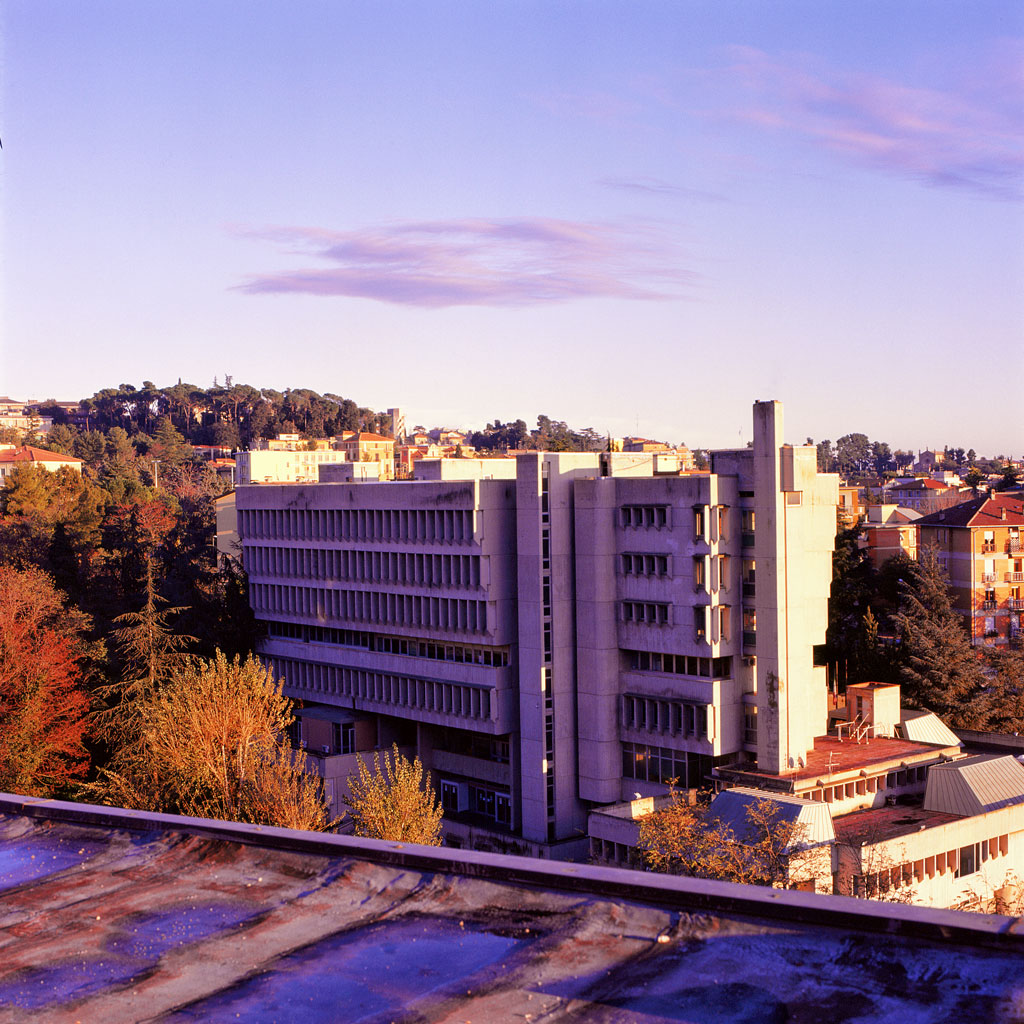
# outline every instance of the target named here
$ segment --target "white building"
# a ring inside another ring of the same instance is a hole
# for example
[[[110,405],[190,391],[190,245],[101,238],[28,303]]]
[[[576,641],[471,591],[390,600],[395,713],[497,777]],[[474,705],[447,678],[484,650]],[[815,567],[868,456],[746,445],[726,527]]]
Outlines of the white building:
[[[320,466],[344,463],[348,457],[344,452],[328,449],[312,450],[258,450],[237,452],[235,456],[236,470],[236,484],[293,483],[315,483],[319,478]]]

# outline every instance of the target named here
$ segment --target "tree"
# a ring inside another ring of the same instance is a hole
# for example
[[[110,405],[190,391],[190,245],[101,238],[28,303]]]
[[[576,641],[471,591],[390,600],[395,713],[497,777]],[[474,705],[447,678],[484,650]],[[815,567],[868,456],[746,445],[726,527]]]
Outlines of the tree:
[[[355,835],[363,837],[438,846],[441,842],[442,809],[432,788],[429,773],[425,773],[418,756],[411,762],[401,754],[394,743],[391,754],[374,751],[372,773],[361,756],[357,755],[358,776],[348,778]]]
[[[836,444],[836,460],[840,472],[845,475],[863,468],[870,460],[872,455],[870,442],[864,433],[852,433],[839,438]]]
[[[907,562],[907,578],[903,579],[901,607],[894,620],[901,634],[899,673],[903,696],[908,705],[929,710],[944,718],[952,727],[985,728],[987,680],[977,653],[972,646],[961,615],[952,607],[948,586],[948,579],[933,549],[924,549],[917,563]]]
[[[817,467],[819,471],[824,473],[833,472],[835,468],[835,461],[832,448],[832,444],[830,440],[826,439],[818,443],[816,447],[817,453]]]
[[[35,796],[51,796],[85,773],[90,760],[82,741],[86,731],[89,699],[82,685],[81,661],[88,651],[83,636],[89,620],[81,613],[64,607],[63,597],[46,574],[35,568],[22,570],[0,565],[0,790]]]
[[[308,772],[305,754],[292,749],[286,730],[292,719],[291,702],[283,696],[272,672],[253,658],[228,660],[220,651],[212,660],[192,659],[139,703],[142,741],[137,747],[120,748],[88,792],[106,802],[143,809],[300,829],[323,831],[335,824],[328,819],[320,778]]]
[[[646,866],[653,871],[767,886],[783,886],[789,881],[806,845],[806,828],[796,821],[784,818],[778,803],[768,798],[758,798],[748,805],[743,836],[738,836],[728,824],[715,816],[709,803],[689,803],[673,788],[668,806],[641,819],[639,825],[639,848]]]
[[[995,489],[1001,491],[1013,490],[1018,486],[1021,476],[1020,470],[1008,462],[1002,469],[1002,476]]]

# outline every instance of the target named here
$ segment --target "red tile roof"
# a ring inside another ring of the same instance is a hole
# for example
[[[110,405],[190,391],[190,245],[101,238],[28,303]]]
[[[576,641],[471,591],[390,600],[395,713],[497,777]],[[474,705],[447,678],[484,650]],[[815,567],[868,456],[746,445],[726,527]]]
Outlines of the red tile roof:
[[[996,493],[988,497],[978,498],[923,517],[917,521],[917,526],[934,526],[972,528],[991,527],[1003,525],[1024,525],[1024,502],[1020,497]]]
[[[19,448],[0,450],[0,462],[61,462],[82,464],[83,460],[60,453],[36,448],[31,446],[24,446]]]
[[[341,443],[362,442],[389,442],[394,443],[394,437],[388,437],[373,433],[365,432],[361,432],[348,437]]]

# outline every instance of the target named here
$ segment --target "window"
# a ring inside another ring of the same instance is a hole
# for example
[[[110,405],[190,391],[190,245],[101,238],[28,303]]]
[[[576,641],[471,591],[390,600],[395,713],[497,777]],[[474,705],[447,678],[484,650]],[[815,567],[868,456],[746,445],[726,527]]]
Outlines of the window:
[[[622,507],[620,518],[622,526],[628,528],[661,528],[668,525],[668,506],[660,505],[627,505]]]
[[[694,541],[705,541],[706,514],[707,507],[703,505],[693,506],[694,521]]]
[[[669,569],[668,555],[627,553],[622,555],[622,563],[623,573],[627,575],[662,576],[667,576]]]
[[[333,750],[335,754],[351,754],[355,752],[355,723],[351,722],[342,723],[334,722],[332,726]]]
[[[699,642],[705,642],[707,637],[707,614],[708,610],[707,606],[695,606],[693,610],[694,614],[694,621],[695,639]]]
[[[443,810],[447,812],[456,812],[460,810],[459,801],[459,788],[457,783],[442,780],[441,785],[441,802]]]
[[[707,580],[706,559],[704,556],[695,556],[693,559],[693,573],[695,590],[705,589]]]
[[[626,601],[622,604],[623,621],[647,624],[666,625],[669,621],[669,605],[665,603]]]

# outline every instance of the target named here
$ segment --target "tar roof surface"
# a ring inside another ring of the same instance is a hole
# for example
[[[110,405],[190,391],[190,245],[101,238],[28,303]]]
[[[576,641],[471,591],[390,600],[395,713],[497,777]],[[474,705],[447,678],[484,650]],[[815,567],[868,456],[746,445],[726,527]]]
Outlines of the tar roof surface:
[[[917,1022],[1019,1019],[1024,958],[1007,919],[975,917],[975,939],[937,942],[760,917],[699,910],[680,893],[673,907],[616,896],[614,879],[652,880],[649,875],[465,854],[465,872],[426,869],[455,864],[454,854],[403,848],[425,865],[418,869],[370,860],[387,846],[337,841],[333,854],[303,853],[300,834],[230,826],[249,843],[190,832],[190,819],[176,832],[152,815],[150,832],[52,820],[35,806],[31,818],[7,814],[0,821],[0,1020],[215,1022],[488,1022],[521,1021],[662,1024],[666,1022]],[[843,918],[843,907],[874,914],[877,922],[933,920],[935,935],[953,934],[966,915],[864,905],[864,901],[762,890],[757,899]],[[523,872],[546,872],[578,890],[507,884],[471,876],[494,866],[515,877],[519,861]],[[725,895],[743,888],[702,882],[706,890]],[[587,876],[605,880],[603,894],[589,889]]]

